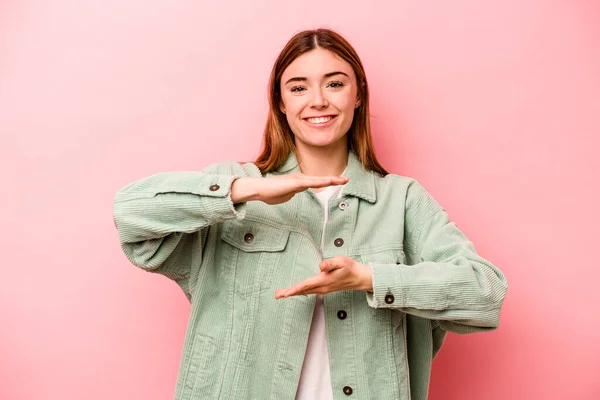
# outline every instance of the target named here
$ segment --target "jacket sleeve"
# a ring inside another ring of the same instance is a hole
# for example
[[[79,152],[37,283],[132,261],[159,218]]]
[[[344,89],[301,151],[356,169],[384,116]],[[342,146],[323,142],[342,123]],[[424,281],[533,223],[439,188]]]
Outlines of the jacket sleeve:
[[[501,307],[507,290],[507,282],[502,272],[488,261],[478,255],[473,244],[457,227],[455,223],[450,221],[446,211],[414,180],[409,186],[406,201],[404,250],[411,265],[399,264],[371,264],[373,273],[373,293],[367,292],[367,300],[370,306],[376,308],[393,308],[409,314],[435,321],[442,329],[458,333],[468,333],[498,328]]]
[[[232,204],[230,191],[233,180],[247,175],[243,167],[234,161],[210,166],[201,171],[164,172],[135,181],[118,191],[114,199],[113,218],[118,232],[121,248],[131,263],[147,271],[161,274],[177,282],[189,299],[191,298],[191,276],[198,273],[191,269],[200,267],[207,231],[211,225],[230,219],[243,219],[245,215],[246,203]]]

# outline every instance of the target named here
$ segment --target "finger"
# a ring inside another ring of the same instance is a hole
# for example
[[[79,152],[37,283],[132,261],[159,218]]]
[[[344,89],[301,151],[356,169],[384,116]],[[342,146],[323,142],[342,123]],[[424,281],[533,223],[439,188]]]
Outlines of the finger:
[[[336,269],[340,269],[346,267],[351,266],[352,263],[355,262],[352,258],[345,256],[338,255],[326,260],[321,261],[320,265],[321,271],[332,271]]]
[[[321,282],[321,283],[309,286],[306,286],[303,288],[293,292],[287,293],[287,297],[292,296],[298,296],[303,295],[305,296],[311,294],[321,294],[328,293],[330,285],[328,282]]]
[[[303,294],[307,294],[307,292],[324,285],[325,282],[323,282],[323,274],[319,274],[304,280],[290,287],[285,289],[281,289],[281,292],[279,292],[280,297],[286,298],[291,296]]]
[[[330,287],[326,285],[324,286],[318,286],[299,291],[295,293],[290,295],[291,296],[306,296],[312,294],[323,294],[328,293],[328,292],[327,288]]]
[[[296,176],[300,177],[298,178],[303,178],[315,180],[330,179],[347,179],[349,178],[345,176],[331,175],[321,176],[307,175],[301,174]]]
[[[291,288],[284,288],[282,289],[277,289],[275,293],[275,299],[280,299],[288,297],[288,293],[290,289]]]
[[[284,291],[283,296],[285,298],[293,296],[301,295],[305,295],[311,293],[311,291],[321,286],[315,284],[307,285],[305,284],[301,286],[300,285],[296,285],[289,288]]]
[[[289,288],[285,288],[277,289],[275,293],[275,299],[280,299],[288,297],[293,294],[297,292],[298,289],[293,289],[293,287],[287,287]]]
[[[333,259],[329,259],[331,260],[326,260],[322,261],[319,265],[321,271],[324,272],[330,272],[336,269],[339,269],[343,267],[343,264]]]
[[[308,177],[308,179],[303,179],[301,183],[304,187],[309,188],[319,188],[323,187],[332,186],[342,185],[347,183],[349,179],[346,177]]]

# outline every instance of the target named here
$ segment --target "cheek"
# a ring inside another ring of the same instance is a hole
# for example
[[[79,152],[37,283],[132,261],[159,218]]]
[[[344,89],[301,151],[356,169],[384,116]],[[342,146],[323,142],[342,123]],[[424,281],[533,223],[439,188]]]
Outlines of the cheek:
[[[298,116],[298,112],[302,110],[299,107],[297,99],[293,98],[283,98],[283,105],[285,108],[285,115],[288,126],[291,130],[294,135],[297,135],[299,132],[298,124],[299,126]]]
[[[302,107],[302,98],[295,96],[283,96],[282,101],[286,111],[285,111],[288,118],[293,117],[301,111]]]
[[[339,100],[336,105],[338,109],[342,111],[345,119],[352,119],[355,109],[355,99],[351,99],[347,97],[343,97],[345,98]]]
[[[346,114],[349,113],[353,113],[356,100],[356,97],[351,95],[345,94],[343,95],[337,96],[335,99],[335,103],[337,108],[344,111]]]
[[[289,127],[292,131],[292,133],[297,134],[297,127],[296,129],[297,122],[294,116],[288,113],[287,115],[286,113],[286,119]]]

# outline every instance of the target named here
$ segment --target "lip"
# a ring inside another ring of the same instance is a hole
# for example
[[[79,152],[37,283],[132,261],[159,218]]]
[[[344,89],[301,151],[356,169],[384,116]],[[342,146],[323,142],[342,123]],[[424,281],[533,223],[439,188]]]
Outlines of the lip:
[[[329,126],[335,122],[338,116],[339,115],[321,115],[317,116],[310,116],[302,119],[304,123],[311,127],[319,129],[321,128],[325,128]],[[324,123],[313,123],[309,121],[308,122],[308,118],[318,118],[320,117],[331,117],[331,118],[328,122]]]

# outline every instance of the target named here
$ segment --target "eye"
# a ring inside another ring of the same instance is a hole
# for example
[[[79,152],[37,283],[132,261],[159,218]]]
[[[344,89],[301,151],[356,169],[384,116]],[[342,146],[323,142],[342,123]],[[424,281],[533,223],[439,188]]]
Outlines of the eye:
[[[328,84],[328,87],[336,88],[340,88],[344,86],[345,85],[341,82],[337,81],[333,81]]]
[[[295,93],[299,93],[307,89],[303,88],[305,87],[299,86],[295,86],[290,89],[290,91]]]

